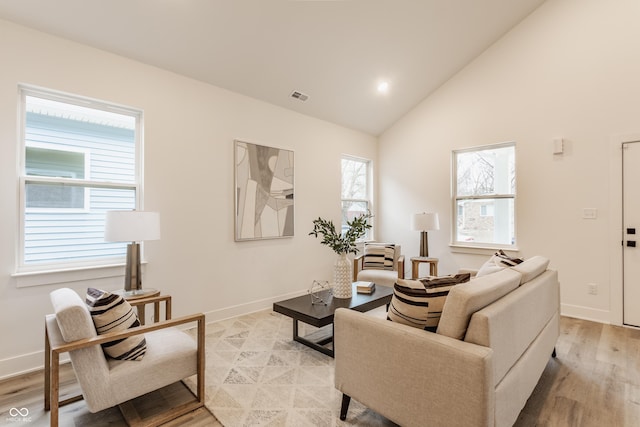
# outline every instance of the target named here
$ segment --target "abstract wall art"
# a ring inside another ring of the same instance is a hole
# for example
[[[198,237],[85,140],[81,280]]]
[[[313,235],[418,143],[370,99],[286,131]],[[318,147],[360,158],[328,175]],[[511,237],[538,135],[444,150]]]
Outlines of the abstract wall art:
[[[234,140],[235,154],[235,241],[290,237],[294,236],[294,151]]]

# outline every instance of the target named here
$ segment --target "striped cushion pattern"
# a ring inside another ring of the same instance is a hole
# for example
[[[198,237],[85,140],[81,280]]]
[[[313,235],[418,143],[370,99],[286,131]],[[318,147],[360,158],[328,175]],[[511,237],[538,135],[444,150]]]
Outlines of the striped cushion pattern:
[[[493,255],[496,257],[495,262],[496,260],[496,264],[500,264],[505,266],[506,267],[512,267],[521,263],[524,261],[523,258],[519,258],[513,257],[508,256],[503,250],[499,250]]]
[[[368,269],[372,269],[393,270],[394,257],[395,253],[395,244],[365,244],[364,249],[363,268]]]
[[[435,332],[439,322],[447,295],[455,285],[470,281],[470,273],[463,273],[452,276],[432,277],[415,280],[398,279],[394,287],[394,292],[387,315],[387,319],[396,322],[405,324],[410,326]]]
[[[469,281],[471,273],[462,273],[450,276],[434,277],[423,278],[419,280],[425,288],[428,302],[428,312],[425,329],[435,332],[439,323],[446,298],[452,288],[456,285]]]
[[[86,302],[92,317],[98,335],[114,332],[123,331],[140,325],[138,318],[130,304],[120,295],[114,294],[94,288],[88,288],[86,298]],[[144,336],[133,336],[124,339],[102,344],[104,352],[110,357],[121,360],[141,360],[146,352],[146,341]]]
[[[423,284],[417,280],[412,280],[398,279],[394,286],[394,291],[387,315],[387,319],[396,322],[422,329],[426,328],[429,309],[428,297],[427,292]]]

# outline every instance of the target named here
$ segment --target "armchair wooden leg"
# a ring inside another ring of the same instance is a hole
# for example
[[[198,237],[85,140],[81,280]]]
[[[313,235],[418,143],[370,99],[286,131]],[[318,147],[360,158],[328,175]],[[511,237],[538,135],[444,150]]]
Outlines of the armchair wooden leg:
[[[554,347],[552,354],[552,358],[556,358],[557,357],[556,348]]]
[[[198,333],[197,342],[197,396],[198,402],[204,405],[205,385],[205,356],[205,320],[203,315],[198,321],[197,326],[197,335]]]
[[[51,375],[50,380],[50,427],[58,427],[59,417],[59,353],[54,350],[51,354],[51,366],[50,371]]]
[[[45,378],[44,379],[44,407],[45,411],[50,411],[50,384],[51,350],[48,334],[48,331],[45,322],[45,353],[44,374]]]
[[[60,396],[60,381],[59,377],[60,373],[60,353],[57,349],[52,349],[47,326],[45,321],[45,346],[44,381],[44,411],[50,411],[50,426],[57,427],[59,422],[59,408],[63,406],[83,399],[82,395],[73,396],[61,401],[59,400]]]
[[[44,380],[45,384],[44,391],[44,407],[45,411],[50,411],[50,427],[58,427],[59,417],[59,353],[51,350],[48,332],[46,325],[45,326],[45,353]]]
[[[343,394],[342,399],[342,403],[340,413],[340,420],[344,421],[346,418],[351,398],[351,397],[345,394]]]

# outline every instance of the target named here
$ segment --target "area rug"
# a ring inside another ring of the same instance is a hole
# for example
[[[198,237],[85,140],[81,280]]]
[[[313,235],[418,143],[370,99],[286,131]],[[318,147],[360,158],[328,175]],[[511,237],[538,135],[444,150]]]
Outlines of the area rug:
[[[391,422],[352,399],[347,419],[343,422],[338,418],[342,395],[334,388],[334,359],[298,343],[292,340],[292,320],[270,310],[266,310],[207,325],[206,342],[206,406],[225,427],[250,426],[346,426],[350,425],[373,426],[396,426]],[[316,329],[306,325],[306,334]]]

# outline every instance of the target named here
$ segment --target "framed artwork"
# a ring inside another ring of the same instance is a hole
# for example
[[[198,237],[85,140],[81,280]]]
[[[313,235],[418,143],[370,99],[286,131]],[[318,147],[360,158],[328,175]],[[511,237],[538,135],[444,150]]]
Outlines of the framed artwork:
[[[235,155],[235,241],[292,237],[294,233],[294,155],[293,151],[234,140]]]

